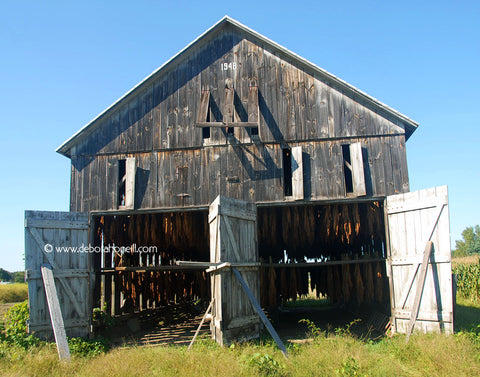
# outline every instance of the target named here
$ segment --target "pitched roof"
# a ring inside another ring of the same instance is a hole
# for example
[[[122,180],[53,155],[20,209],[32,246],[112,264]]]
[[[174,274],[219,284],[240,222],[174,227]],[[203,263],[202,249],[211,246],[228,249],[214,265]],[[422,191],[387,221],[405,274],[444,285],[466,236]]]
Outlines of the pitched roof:
[[[143,86],[154,80],[168,71],[178,63],[197,45],[201,44],[210,40],[222,31],[227,25],[246,34],[251,38],[260,42],[266,47],[281,57],[294,61],[297,65],[321,78],[324,81],[335,87],[343,93],[357,101],[361,102],[366,105],[374,111],[396,123],[403,126],[405,130],[407,140],[418,126],[418,123],[348,83],[280,45],[228,16],[225,16],[161,66],[100,114],[57,148],[57,152],[68,157],[70,157],[72,147],[78,142],[93,131],[99,125],[101,120],[107,116],[112,112],[121,104],[132,97],[141,90]]]

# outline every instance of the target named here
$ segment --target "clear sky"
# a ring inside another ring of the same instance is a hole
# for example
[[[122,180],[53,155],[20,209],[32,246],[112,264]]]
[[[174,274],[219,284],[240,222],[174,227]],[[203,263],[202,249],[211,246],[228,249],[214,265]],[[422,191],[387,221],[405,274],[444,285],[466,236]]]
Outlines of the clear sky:
[[[448,184],[449,190],[452,243],[459,238],[464,227],[480,224],[479,186],[480,94],[480,1],[300,1],[205,1],[201,2],[137,0],[133,1],[43,1],[3,0],[0,4],[0,136],[1,164],[0,267],[10,271],[23,270],[24,236],[24,209],[69,211],[70,160],[56,153],[56,148],[92,119],[226,14],[339,77],[418,122],[420,126],[407,143],[410,189],[415,190]]]

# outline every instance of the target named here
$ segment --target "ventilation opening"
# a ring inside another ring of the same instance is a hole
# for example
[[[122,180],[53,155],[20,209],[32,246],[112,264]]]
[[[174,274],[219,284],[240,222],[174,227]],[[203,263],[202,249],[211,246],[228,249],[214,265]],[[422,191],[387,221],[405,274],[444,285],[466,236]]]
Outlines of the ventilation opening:
[[[350,145],[346,144],[348,145],[342,145],[342,150],[344,165],[343,163],[344,175],[346,193],[353,193],[353,184],[352,169],[351,162],[350,149]]]
[[[210,127],[203,127],[202,130],[202,135],[203,139],[209,139],[210,137]]]
[[[291,196],[292,194],[292,165],[291,152],[291,148],[284,148],[283,151],[283,160],[284,182],[284,195],[287,196]]]
[[[258,136],[258,127],[252,127],[250,130],[251,137],[252,136]]]
[[[211,136],[211,132],[210,127],[203,127],[202,130],[202,135],[203,139],[209,139]],[[211,120],[209,108],[207,108],[206,119],[205,117],[205,122],[211,122]]]
[[[126,160],[124,159],[120,159],[122,160],[118,160],[118,200],[117,205],[120,206],[124,206],[125,204],[126,192]]]
[[[234,135],[234,128],[232,127],[228,127],[227,130],[227,136],[229,137],[233,137]]]

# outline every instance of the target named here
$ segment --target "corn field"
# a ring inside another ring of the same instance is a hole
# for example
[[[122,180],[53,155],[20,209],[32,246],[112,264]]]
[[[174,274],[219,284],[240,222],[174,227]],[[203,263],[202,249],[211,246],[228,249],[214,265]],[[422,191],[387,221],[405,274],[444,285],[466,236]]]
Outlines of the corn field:
[[[453,271],[457,276],[457,290],[463,297],[473,299],[471,300],[480,301],[480,262],[476,264],[460,264],[455,267]]]

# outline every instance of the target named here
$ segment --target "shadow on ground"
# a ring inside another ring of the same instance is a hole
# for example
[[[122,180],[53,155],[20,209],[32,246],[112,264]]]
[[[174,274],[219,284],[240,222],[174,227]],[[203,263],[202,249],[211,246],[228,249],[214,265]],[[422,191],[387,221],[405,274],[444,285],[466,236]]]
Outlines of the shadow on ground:
[[[116,317],[114,326],[97,334],[109,339],[113,347],[172,345],[185,346],[189,344],[202,319],[205,308],[199,305],[183,304]],[[326,336],[334,332],[338,329],[347,329],[356,336],[371,339],[382,337],[388,324],[388,317],[378,311],[372,310],[361,312],[354,312],[332,305],[323,305],[320,307],[303,306],[275,308],[265,311],[276,331],[284,342],[306,342],[312,334],[306,323],[301,320],[307,320]],[[205,322],[199,331],[199,337],[205,339],[210,337],[209,322]],[[264,330],[266,338],[270,336]]]

